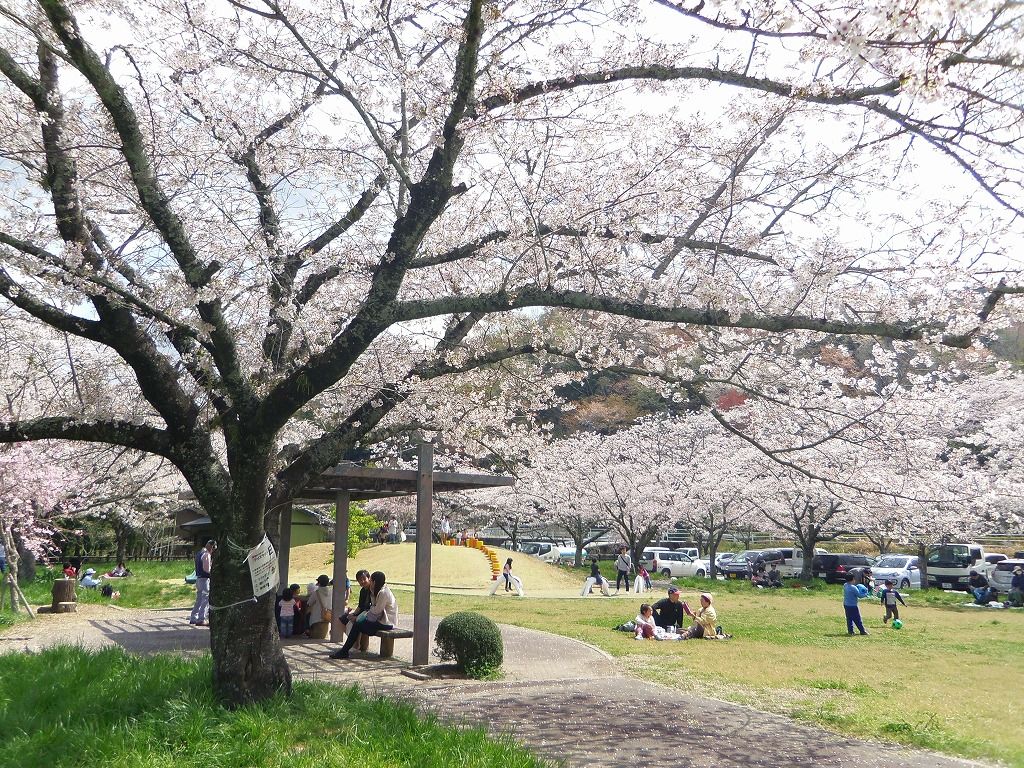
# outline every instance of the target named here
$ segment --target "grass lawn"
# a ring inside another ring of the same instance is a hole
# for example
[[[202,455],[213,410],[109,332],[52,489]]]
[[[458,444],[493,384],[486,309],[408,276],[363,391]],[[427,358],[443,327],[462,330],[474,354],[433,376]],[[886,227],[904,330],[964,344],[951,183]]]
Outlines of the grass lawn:
[[[79,602],[102,604],[112,603],[126,608],[157,608],[190,606],[195,598],[195,587],[184,584],[184,577],[192,572],[193,568],[191,561],[140,561],[127,564],[134,575],[127,578],[102,580],[120,592],[120,597],[115,600],[103,597],[99,589],[89,589],[79,586],[76,591]],[[20,585],[31,605],[49,605],[52,599],[51,590],[54,579],[62,575],[59,568],[39,568],[33,583]],[[0,627],[28,618],[23,609],[16,614],[11,614],[8,601],[0,615]],[[87,563],[100,574],[110,571],[117,565],[112,562]]]
[[[749,584],[686,580],[683,596],[694,606],[698,589],[712,589],[720,622],[735,638],[729,641],[639,642],[611,628],[635,616],[639,603],[593,596],[584,600],[529,599],[516,601],[434,594],[431,610],[440,616],[456,610],[475,610],[500,622],[565,634],[596,646],[617,657],[627,670],[640,677],[685,691],[787,714],[843,733],[919,746],[959,755],[999,760],[1024,767],[1024,701],[1024,612],[956,607],[966,597],[930,591],[904,594],[910,605],[900,611],[907,625],[899,631],[883,626],[877,601],[861,602],[869,637],[847,637],[839,587],[820,584],[811,590],[753,590]],[[661,591],[644,596],[650,603],[664,595]]]
[[[439,724],[433,717],[419,717],[410,707],[384,698],[368,699],[356,691],[320,683],[297,683],[291,698],[279,697],[263,705],[227,711],[212,700],[210,659],[187,660],[172,656],[132,657],[117,648],[94,653],[64,646],[35,655],[0,654],[0,678],[8,682],[0,693],[0,765],[57,768],[100,766],[219,768],[339,768],[343,766],[489,766],[511,768],[543,765],[525,750],[506,739],[491,739],[480,729],[457,729]]]

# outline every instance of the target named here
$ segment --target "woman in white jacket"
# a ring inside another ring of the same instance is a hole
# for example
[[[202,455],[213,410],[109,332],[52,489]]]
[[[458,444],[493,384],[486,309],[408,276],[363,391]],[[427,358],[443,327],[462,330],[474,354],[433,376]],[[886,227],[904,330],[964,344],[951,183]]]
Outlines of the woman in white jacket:
[[[397,621],[397,605],[395,597],[386,584],[385,573],[377,571],[370,576],[373,601],[371,608],[360,616],[350,630],[344,645],[340,650],[330,654],[330,658],[343,659],[349,658],[349,652],[361,634],[372,634],[380,630],[392,629]]]

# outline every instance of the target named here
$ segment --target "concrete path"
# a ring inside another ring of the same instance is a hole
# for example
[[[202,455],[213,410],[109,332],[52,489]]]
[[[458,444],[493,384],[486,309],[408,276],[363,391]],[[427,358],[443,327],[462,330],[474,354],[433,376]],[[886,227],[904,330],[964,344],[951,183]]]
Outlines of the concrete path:
[[[289,641],[284,645],[295,679],[361,686],[367,693],[395,696],[451,722],[485,726],[494,733],[508,732],[538,755],[568,767],[640,765],[646,768],[736,768],[751,766],[817,766],[869,768],[961,768],[982,764],[832,734],[822,729],[738,705],[690,696],[666,687],[624,676],[611,658],[598,649],[563,637],[502,625],[506,659],[504,680],[494,683],[438,679],[417,682],[401,673],[410,666],[411,640],[395,641],[396,659],[380,662],[373,653],[341,662],[326,657],[337,646],[321,641]],[[0,647],[7,650],[33,650],[60,640],[97,648],[117,644],[134,653],[168,652],[199,653],[209,650],[208,630],[188,626],[186,611],[109,611],[92,616],[80,615],[75,624],[62,624],[66,632],[38,632],[43,626],[18,625]],[[403,617],[401,624],[411,627],[411,617]]]

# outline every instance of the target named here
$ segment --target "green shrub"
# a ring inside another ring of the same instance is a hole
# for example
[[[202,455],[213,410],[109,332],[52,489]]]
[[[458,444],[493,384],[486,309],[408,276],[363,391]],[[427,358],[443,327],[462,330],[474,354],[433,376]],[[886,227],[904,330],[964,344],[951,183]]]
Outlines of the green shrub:
[[[444,618],[439,624],[435,636],[436,654],[443,660],[454,660],[459,668],[471,677],[479,679],[491,676],[497,672],[503,661],[503,644],[499,628],[492,620],[480,614],[469,612],[456,612]]]

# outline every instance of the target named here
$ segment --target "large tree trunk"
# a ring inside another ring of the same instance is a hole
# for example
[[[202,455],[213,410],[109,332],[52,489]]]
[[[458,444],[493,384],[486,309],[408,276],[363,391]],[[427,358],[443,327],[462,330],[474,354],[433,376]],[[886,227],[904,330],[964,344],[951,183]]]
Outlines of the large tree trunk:
[[[920,577],[920,589],[925,590],[929,589],[927,575],[927,563],[928,547],[924,544],[918,544],[918,554]]]
[[[214,692],[225,706],[233,708],[266,700],[279,693],[291,694],[291,674],[281,646],[274,616],[275,592],[271,590],[254,600],[252,584],[247,563],[243,562],[246,550],[259,545],[265,534],[265,515],[270,472],[270,441],[246,434],[234,434],[228,442],[228,455],[232,489],[227,509],[207,507],[218,531],[219,548],[214,555],[211,575],[210,624]],[[223,489],[211,489],[210,498],[223,497]],[[277,499],[270,506],[276,506],[283,500]],[[223,531],[231,536],[219,535]]]
[[[211,606],[220,606],[210,614],[211,647],[213,658],[213,682],[215,694],[224,705],[233,708],[265,700],[280,692],[287,694],[291,693],[291,674],[282,650],[274,616],[275,595],[272,591],[260,597],[256,603],[250,600],[232,606],[246,594],[253,594],[247,565],[239,562],[238,553],[218,551],[211,578]]]
[[[815,548],[817,543],[813,537],[809,537],[802,545],[803,556],[803,560],[800,578],[802,581],[809,582],[813,577],[813,559],[815,555]]]

